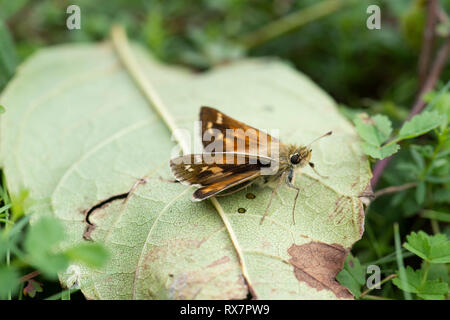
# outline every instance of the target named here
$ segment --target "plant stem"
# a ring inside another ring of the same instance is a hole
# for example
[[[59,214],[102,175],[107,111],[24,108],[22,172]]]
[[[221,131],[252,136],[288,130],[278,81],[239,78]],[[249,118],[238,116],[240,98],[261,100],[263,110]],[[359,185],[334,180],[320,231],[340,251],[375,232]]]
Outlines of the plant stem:
[[[424,218],[428,218],[432,220],[450,223],[450,213],[443,212],[432,210],[424,210],[421,214],[422,217]]]
[[[430,222],[432,230],[434,234],[438,234],[440,233],[440,229],[438,221],[434,219],[430,219]]]
[[[396,251],[393,252],[385,256],[374,261],[368,262],[363,264],[364,266],[373,265],[383,264],[391,262],[396,260]],[[407,249],[402,249],[402,256],[405,258],[412,256],[414,256],[414,254],[408,251],[405,250]]]
[[[391,274],[379,282],[374,285],[373,288],[369,288],[366,290],[359,296],[360,298],[364,296],[368,293],[374,289],[376,288],[374,287],[380,286],[390,280],[398,276],[397,274]]]
[[[122,26],[116,25],[111,28],[111,36],[114,47],[121,61],[145,97],[151,104],[153,108],[163,120],[169,129],[174,135],[174,137],[184,152],[188,152],[188,146],[182,137],[177,134],[178,132],[176,123],[172,116],[169,112],[167,107],[148,78],[143,72],[141,67],[138,64],[132,52],[131,51],[125,31]]]
[[[430,267],[430,263],[428,261],[424,260],[425,268],[423,277],[421,283],[421,285],[422,287],[425,283],[427,279]]]
[[[409,183],[398,186],[393,186],[378,190],[378,191],[374,193],[374,199],[382,195],[387,194],[399,192],[411,188],[415,187],[418,184],[415,182],[411,182],[413,183]]]
[[[429,67],[435,36],[435,26],[437,22],[438,9],[437,0],[428,0],[427,5],[427,19],[425,29],[423,35],[423,44],[421,50],[419,61],[419,75],[420,87],[423,87],[426,79],[427,71]]]
[[[34,271],[22,277],[21,277],[19,281],[21,282],[25,282],[32,279],[37,276],[41,274],[42,273],[38,270]]]
[[[398,223],[394,223],[394,227],[395,243],[396,253],[397,263],[399,271],[401,281],[404,288],[408,288],[409,286],[407,282],[407,278],[406,273],[403,262],[403,258],[402,255],[400,238],[399,231],[399,227]],[[407,300],[411,300],[412,298],[411,294],[409,292],[402,290],[405,298]]]
[[[246,48],[251,49],[282,35],[292,31],[308,23],[330,14],[343,7],[344,5],[350,2],[347,0],[327,0],[315,4],[287,15],[262,27],[255,31],[245,35],[238,39],[238,42],[242,43]]]

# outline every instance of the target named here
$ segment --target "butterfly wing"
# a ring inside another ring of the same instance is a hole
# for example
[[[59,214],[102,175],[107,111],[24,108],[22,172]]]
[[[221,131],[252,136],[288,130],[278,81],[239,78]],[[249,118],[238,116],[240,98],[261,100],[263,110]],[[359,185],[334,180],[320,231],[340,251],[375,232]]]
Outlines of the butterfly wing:
[[[197,185],[201,187],[195,191],[193,195],[193,200],[198,201],[206,199],[217,194],[222,191],[242,183],[249,180],[257,178],[261,175],[261,169],[270,167],[270,163],[266,161],[262,161],[257,157],[239,154],[207,154],[187,155],[178,157],[170,161],[170,167],[177,180],[183,183]],[[211,156],[217,156],[212,159]]]
[[[262,131],[234,119],[211,107],[203,106],[200,111],[200,120],[202,124],[202,129],[201,134],[203,146],[206,152],[212,152],[215,150],[206,150],[208,145],[212,146],[210,142],[222,140],[222,151],[227,152],[236,152],[257,155],[262,155],[273,156],[272,148],[283,148],[284,147],[277,139]]]

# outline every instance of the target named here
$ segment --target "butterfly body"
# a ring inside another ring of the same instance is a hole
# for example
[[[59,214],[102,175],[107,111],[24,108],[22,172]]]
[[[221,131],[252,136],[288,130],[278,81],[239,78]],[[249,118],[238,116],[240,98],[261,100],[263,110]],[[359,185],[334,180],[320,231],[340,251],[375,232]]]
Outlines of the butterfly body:
[[[309,164],[314,170],[314,165],[310,162],[312,150],[307,146],[285,145],[275,138],[262,131],[249,126],[230,117],[213,108],[207,107],[202,107],[200,113],[202,140],[205,152],[201,154],[189,154],[178,157],[170,161],[170,167],[177,180],[185,184],[196,185],[200,187],[194,192],[192,197],[194,201],[200,201],[218,195],[224,195],[223,191],[230,189],[237,191],[259,180],[266,183],[277,181],[277,185],[274,190],[270,199],[268,209],[274,194],[283,179],[289,187],[297,190],[296,201],[300,189],[293,184],[295,177],[295,169],[304,167]]]

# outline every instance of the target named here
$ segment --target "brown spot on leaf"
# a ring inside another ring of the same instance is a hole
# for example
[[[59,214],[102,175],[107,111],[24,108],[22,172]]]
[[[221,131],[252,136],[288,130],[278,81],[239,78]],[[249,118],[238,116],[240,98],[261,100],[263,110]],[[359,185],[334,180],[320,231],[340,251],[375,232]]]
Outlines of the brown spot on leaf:
[[[83,239],[88,241],[92,241],[93,240],[91,236],[92,232],[96,229],[96,225],[92,224],[86,224],[85,230],[83,234]]]
[[[294,268],[294,273],[298,281],[307,283],[309,286],[318,290],[330,290],[339,298],[345,298],[349,299],[353,297],[349,290],[338,283],[335,279],[336,275],[342,270],[348,252],[345,248],[338,244],[329,244],[314,241],[301,245],[293,244],[288,250],[288,254],[292,257],[289,261]]]
[[[348,262],[350,267],[354,268],[352,267],[354,267],[354,263],[352,259],[351,258]]]

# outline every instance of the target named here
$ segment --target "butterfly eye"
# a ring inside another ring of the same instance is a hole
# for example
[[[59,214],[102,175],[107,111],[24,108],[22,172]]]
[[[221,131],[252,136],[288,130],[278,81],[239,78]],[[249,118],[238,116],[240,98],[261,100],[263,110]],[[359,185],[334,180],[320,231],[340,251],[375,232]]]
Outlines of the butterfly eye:
[[[293,164],[298,164],[300,162],[300,158],[301,159],[299,154],[297,153],[296,153],[292,155],[291,154],[290,161]]]

